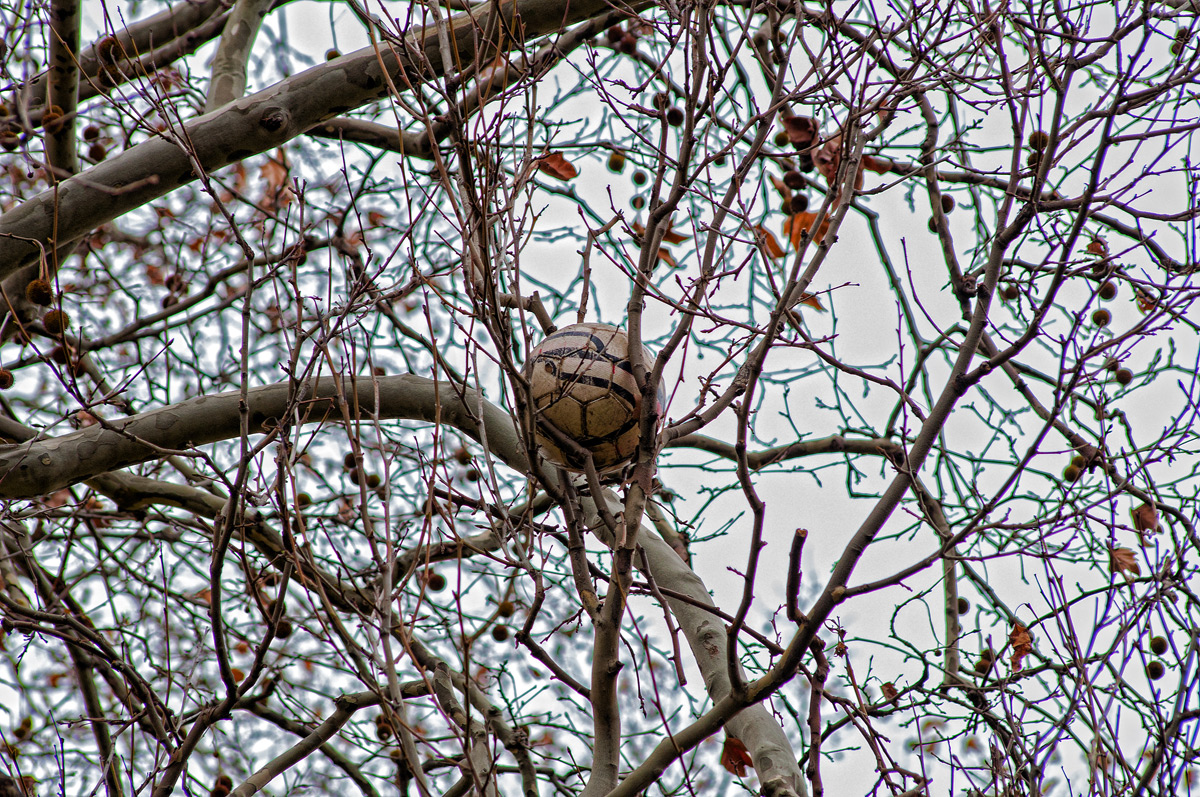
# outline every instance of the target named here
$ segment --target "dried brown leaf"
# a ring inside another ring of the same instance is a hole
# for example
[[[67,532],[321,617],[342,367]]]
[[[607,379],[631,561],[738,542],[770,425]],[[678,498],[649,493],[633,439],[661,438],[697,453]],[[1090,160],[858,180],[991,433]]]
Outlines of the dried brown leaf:
[[[1009,634],[1009,640],[1012,647],[1011,660],[1011,667],[1014,672],[1020,671],[1023,658],[1032,652],[1032,638],[1027,628],[1020,623],[1015,623]]]
[[[827,310],[826,309],[817,295],[809,293],[802,293],[798,303],[823,312]]]
[[[792,191],[781,179],[776,177],[772,174],[768,174],[768,178],[773,186],[777,191],[785,202],[791,199]]]
[[[675,232],[669,227],[663,235],[663,242],[667,244],[677,244],[688,240],[691,236]],[[645,236],[645,227],[639,222],[635,221],[631,226],[631,228],[639,238],[644,240]]]
[[[1111,573],[1129,572],[1136,576],[1140,575],[1140,566],[1136,558],[1135,552],[1129,548],[1119,547],[1114,547],[1109,549],[1109,568]]]
[[[1157,303],[1155,299],[1147,292],[1139,288],[1136,291],[1136,303],[1139,310],[1144,314],[1149,312],[1154,309]]]
[[[802,212],[788,217],[783,223],[783,235],[791,241],[793,247],[799,247],[805,234],[807,234],[816,219],[816,214],[809,212]],[[814,234],[814,239],[818,242],[822,241],[829,225],[829,219],[827,215],[823,222]]]
[[[538,162],[539,170],[557,179],[565,181],[573,179],[578,175],[578,170],[560,153],[555,152],[542,157]]]
[[[1130,511],[1134,527],[1142,538],[1143,542],[1148,535],[1154,534],[1160,531],[1158,511],[1150,504],[1144,503]]]
[[[863,167],[877,174],[885,174],[892,170],[894,166],[893,162],[889,159],[870,155],[863,155],[861,162]]]
[[[743,778],[747,773],[747,767],[752,765],[752,760],[746,747],[739,739],[731,736],[726,736],[721,757],[722,766],[731,773]]]
[[[776,259],[783,257],[785,253],[777,238],[767,229],[761,225],[755,225],[754,230],[760,242],[769,258]]]

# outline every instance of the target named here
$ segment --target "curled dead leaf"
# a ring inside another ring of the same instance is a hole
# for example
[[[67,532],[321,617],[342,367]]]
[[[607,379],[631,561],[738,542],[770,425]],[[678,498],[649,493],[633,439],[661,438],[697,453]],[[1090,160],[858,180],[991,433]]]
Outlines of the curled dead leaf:
[[[778,259],[784,257],[785,253],[777,238],[767,229],[761,225],[756,225],[753,229],[761,245],[770,259]]]
[[[538,162],[538,167],[540,171],[553,177],[565,181],[570,180],[578,176],[578,170],[560,153],[554,152],[542,157]]]
[[[1144,544],[1148,536],[1158,533],[1160,529],[1159,519],[1157,510],[1150,503],[1144,503],[1131,511],[1133,524]]]
[[[1155,299],[1145,290],[1138,288],[1136,291],[1136,303],[1140,312],[1147,313],[1154,309],[1157,303]]]
[[[877,174],[883,174],[887,173],[893,169],[894,163],[889,159],[877,156],[867,155],[863,155],[861,162],[863,168],[867,169]]]
[[[791,242],[794,247],[799,247],[805,235],[809,234],[811,228],[817,217],[814,213],[808,211],[792,215],[783,222],[783,233]],[[822,241],[829,226],[829,217],[827,216],[818,229],[813,234],[814,238],[818,243]]]
[[[1140,566],[1137,561],[1135,552],[1129,548],[1119,547],[1114,547],[1109,549],[1109,568],[1111,573],[1115,574],[1121,572],[1129,572],[1136,576],[1140,575]]]
[[[727,771],[740,777],[744,777],[747,773],[747,767],[753,764],[747,748],[739,739],[731,736],[726,736],[721,757],[721,764]]]
[[[823,312],[827,311],[817,295],[809,293],[802,293],[798,303]]]
[[[663,235],[663,242],[667,244],[678,244],[688,240],[691,236],[675,232],[670,226]],[[630,227],[638,237],[644,239],[645,235],[645,227],[639,222],[635,221]]]
[[[768,178],[773,186],[785,202],[791,199],[792,191],[790,187],[786,185],[782,179],[778,178],[772,174],[768,174]]]
[[[813,153],[813,161],[815,166],[831,188],[837,187],[837,175],[842,155],[842,135],[837,135],[827,140],[818,150]],[[866,160],[865,156],[860,160],[858,170],[854,182],[854,187],[856,191],[862,188],[864,181],[863,177]],[[831,210],[837,207],[840,201],[840,196],[835,196],[831,206]],[[876,165],[882,165],[881,159]]]
[[[1018,622],[1013,627],[1009,634],[1009,639],[1012,649],[1010,662],[1013,672],[1020,671],[1023,658],[1032,652],[1032,638],[1027,628]]]

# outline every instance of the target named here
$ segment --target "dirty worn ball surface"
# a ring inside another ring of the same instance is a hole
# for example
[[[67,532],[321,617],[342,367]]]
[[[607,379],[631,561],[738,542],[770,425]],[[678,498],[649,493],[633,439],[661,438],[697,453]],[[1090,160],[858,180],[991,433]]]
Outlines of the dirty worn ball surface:
[[[549,424],[590,453],[597,471],[611,470],[627,462],[637,450],[639,434],[640,395],[628,358],[628,340],[624,332],[608,324],[587,323],[569,326],[553,333],[532,350],[525,368],[530,384],[532,401],[540,422]],[[583,470],[585,461],[582,455],[556,443],[547,432],[539,428],[534,431],[541,451],[547,460],[572,470]]]

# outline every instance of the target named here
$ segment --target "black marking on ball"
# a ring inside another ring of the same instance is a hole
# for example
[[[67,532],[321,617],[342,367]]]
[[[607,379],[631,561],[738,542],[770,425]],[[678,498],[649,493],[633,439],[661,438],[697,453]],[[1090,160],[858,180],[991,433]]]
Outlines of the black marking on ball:
[[[634,393],[606,378],[592,376],[587,374],[563,374],[563,380],[569,380],[569,387],[577,384],[608,389],[624,400],[632,407],[637,400]]]

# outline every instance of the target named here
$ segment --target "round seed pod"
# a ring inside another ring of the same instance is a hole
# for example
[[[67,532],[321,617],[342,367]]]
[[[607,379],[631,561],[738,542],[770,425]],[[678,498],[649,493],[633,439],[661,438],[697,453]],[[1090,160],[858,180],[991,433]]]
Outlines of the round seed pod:
[[[27,300],[34,304],[42,306],[48,306],[52,303],[54,296],[53,288],[48,280],[41,278],[37,278],[29,282],[26,287],[25,293]]]
[[[56,310],[49,311],[43,315],[42,323],[48,333],[52,335],[60,335],[71,326],[71,320],[68,314],[61,310]]]

